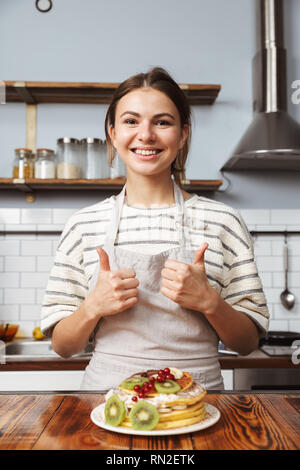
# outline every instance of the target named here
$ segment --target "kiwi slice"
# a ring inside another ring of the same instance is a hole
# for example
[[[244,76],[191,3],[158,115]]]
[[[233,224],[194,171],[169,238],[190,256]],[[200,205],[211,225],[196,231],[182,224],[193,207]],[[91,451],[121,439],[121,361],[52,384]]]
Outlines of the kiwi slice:
[[[138,385],[142,386],[145,382],[149,382],[149,380],[147,377],[137,376],[133,376],[123,381],[120,386],[123,388],[131,390],[133,390],[134,386]]]
[[[155,382],[155,388],[157,392],[162,393],[169,394],[173,393],[177,393],[181,388],[179,384],[172,380],[171,380],[168,379],[164,381],[160,383],[159,382]]]
[[[124,419],[126,414],[126,410],[124,402],[116,395],[112,395],[107,401],[105,405],[105,417],[107,424],[114,426],[118,426]]]
[[[140,400],[133,406],[130,412],[129,417],[130,421],[134,430],[151,430],[155,428],[159,420],[159,414],[155,406],[151,404],[144,400]]]

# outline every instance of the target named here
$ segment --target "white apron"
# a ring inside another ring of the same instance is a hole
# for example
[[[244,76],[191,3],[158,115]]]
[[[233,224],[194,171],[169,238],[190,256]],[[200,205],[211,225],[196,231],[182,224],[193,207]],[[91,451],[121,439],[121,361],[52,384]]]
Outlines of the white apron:
[[[224,389],[218,357],[218,338],[215,331],[202,313],[184,308],[161,293],[161,272],[167,259],[177,260],[189,264],[193,264],[195,252],[191,247],[189,231],[184,229],[185,205],[183,195],[177,184],[173,181],[175,201],[177,209],[176,228],[179,232],[179,246],[154,255],[137,253],[114,245],[116,239],[125,197],[126,184],[115,202],[103,249],[108,253],[111,271],[130,267],[134,270],[139,281],[138,292],[138,301],[136,305],[117,314],[101,318],[95,331],[95,347],[93,355],[85,371],[81,387],[84,390],[107,390],[116,386],[130,375],[150,369],[159,369],[167,367],[174,367],[190,372],[195,380],[209,389]],[[93,291],[98,277],[99,262],[90,281],[89,290]]]

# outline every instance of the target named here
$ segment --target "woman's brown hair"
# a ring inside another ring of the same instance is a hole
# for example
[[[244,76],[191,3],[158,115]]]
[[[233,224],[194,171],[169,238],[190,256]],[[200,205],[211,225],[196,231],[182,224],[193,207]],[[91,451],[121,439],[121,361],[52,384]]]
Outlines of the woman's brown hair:
[[[184,93],[179,86],[168,73],[162,67],[155,67],[146,73],[142,73],[132,76],[120,84],[116,90],[106,114],[105,123],[105,131],[109,157],[109,163],[111,167],[116,154],[116,150],[113,146],[109,133],[109,128],[111,124],[115,128],[115,114],[117,105],[120,99],[127,94],[132,91],[140,88],[149,87],[164,93],[170,98],[175,105],[179,113],[180,117],[181,129],[187,124],[189,129],[188,136],[182,149],[179,150],[176,157],[171,166],[171,171],[177,184],[181,187],[181,181],[185,179],[185,166],[190,145],[191,137],[191,113],[188,101]]]

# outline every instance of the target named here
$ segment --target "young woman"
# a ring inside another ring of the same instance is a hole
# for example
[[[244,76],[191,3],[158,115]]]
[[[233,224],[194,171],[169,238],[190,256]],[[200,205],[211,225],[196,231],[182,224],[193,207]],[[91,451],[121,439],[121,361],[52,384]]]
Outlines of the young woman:
[[[223,384],[218,358],[218,340],[242,354],[247,354],[257,348],[260,335],[264,334],[268,326],[268,312],[262,287],[254,259],[250,235],[238,211],[224,204],[183,191],[180,182],[185,176],[185,166],[191,134],[190,109],[184,93],[164,69],[155,68],[146,73],[133,76],[119,86],[108,109],[105,125],[106,136],[111,162],[117,152],[126,165],[127,177],[125,186],[117,197],[113,196],[74,214],[67,223],[60,240],[43,305],[41,326],[44,333],[51,335],[54,350],[63,357],[69,357],[83,349],[92,337],[95,343],[94,355],[86,369],[82,385],[83,389],[105,390],[117,385],[126,377],[143,370],[173,367],[189,371],[195,379],[209,389],[223,389]]]

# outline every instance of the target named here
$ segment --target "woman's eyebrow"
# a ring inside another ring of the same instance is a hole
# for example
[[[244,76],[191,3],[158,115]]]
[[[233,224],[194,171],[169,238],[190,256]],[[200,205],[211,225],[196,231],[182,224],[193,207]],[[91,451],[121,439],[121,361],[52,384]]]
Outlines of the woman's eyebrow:
[[[175,117],[169,113],[166,112],[164,113],[155,114],[154,117],[155,118],[159,118],[165,116],[167,116],[174,120],[175,120]],[[121,114],[120,118],[124,115],[126,114],[130,114],[136,116],[136,117],[140,117],[140,114],[133,111],[126,111]]]
[[[175,119],[175,117],[169,113],[161,113],[154,115],[155,118],[164,117],[162,116],[167,116],[173,119],[174,121]]]

